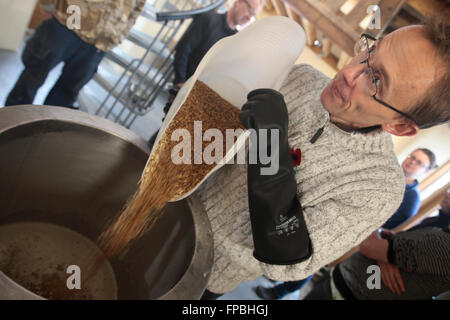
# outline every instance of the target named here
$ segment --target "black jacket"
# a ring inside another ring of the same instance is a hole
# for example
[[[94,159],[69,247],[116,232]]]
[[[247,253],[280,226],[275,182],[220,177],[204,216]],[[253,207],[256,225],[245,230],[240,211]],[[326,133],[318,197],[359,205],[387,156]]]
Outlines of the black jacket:
[[[176,50],[174,63],[175,77],[174,84],[183,83],[190,77],[192,76],[204,55],[216,42],[225,37],[235,34],[237,31],[230,28],[226,21],[226,14],[219,14],[213,11],[202,14],[194,18],[194,19],[178,43],[175,49]]]

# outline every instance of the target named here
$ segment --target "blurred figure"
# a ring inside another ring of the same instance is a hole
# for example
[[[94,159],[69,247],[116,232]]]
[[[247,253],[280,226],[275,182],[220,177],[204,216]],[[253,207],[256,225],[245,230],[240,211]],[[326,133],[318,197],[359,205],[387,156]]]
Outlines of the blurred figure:
[[[438,216],[426,219],[421,223],[408,231],[395,234],[385,230],[374,233],[360,245],[360,251],[335,267],[332,272],[318,281],[305,299],[310,300],[349,299],[367,300],[384,299],[400,299],[404,300],[423,299],[431,299],[448,291],[450,287],[450,188],[441,203],[441,208]],[[367,283],[370,275],[367,271],[369,266],[379,265],[381,273],[381,285],[379,289],[375,288],[369,289]]]
[[[176,51],[174,64],[175,74],[174,85],[181,87],[188,78],[192,76],[201,60],[206,53],[216,42],[225,37],[230,36],[238,32],[237,28],[248,24],[256,15],[261,8],[262,0],[236,0],[228,11],[224,14],[220,14],[214,11],[209,12],[196,16],[176,46]]]
[[[80,90],[94,75],[105,53],[121,43],[124,36],[128,34],[144,6],[145,0],[106,1],[102,0],[93,1],[87,0],[41,0],[41,6],[49,18],[41,23],[36,30],[32,38],[28,41],[23,53],[22,58],[25,68],[6,100],[5,106],[32,104],[38,90],[45,81],[50,71],[61,62],[64,62],[64,68],[59,78],[45,100],[44,105],[64,106],[72,108]],[[80,13],[79,26],[73,21],[77,11],[70,11],[74,8],[78,8]]]
[[[204,56],[211,47],[218,41],[225,37],[233,35],[238,32],[237,27],[249,24],[262,7],[263,0],[236,0],[231,7],[226,13],[222,14],[212,11],[196,16],[176,46],[175,50],[174,69],[175,77],[174,82],[174,87],[169,90],[169,99],[163,111],[166,115],[174,99],[179,90],[187,79],[192,76]],[[150,138],[149,143],[154,144],[158,131]]]
[[[417,179],[436,167],[436,159],[433,152],[424,148],[419,148],[414,151],[403,161],[402,166],[406,182],[406,187],[403,200],[399,208],[393,215],[382,227],[388,229],[393,229],[401,224],[417,213],[420,207],[421,202],[420,197],[420,193],[418,189],[418,183]]]

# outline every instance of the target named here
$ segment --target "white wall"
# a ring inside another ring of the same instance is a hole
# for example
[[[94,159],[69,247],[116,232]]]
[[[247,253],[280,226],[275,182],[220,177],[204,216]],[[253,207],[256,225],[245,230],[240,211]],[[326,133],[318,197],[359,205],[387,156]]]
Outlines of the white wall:
[[[0,0],[0,49],[4,49],[16,51],[18,50],[35,7],[37,0]]]
[[[418,148],[427,148],[434,152],[436,156],[437,164],[441,165],[450,159],[450,124],[445,124],[436,127],[420,130],[418,134],[412,137],[393,137],[394,147],[395,152],[401,161],[412,151]]]

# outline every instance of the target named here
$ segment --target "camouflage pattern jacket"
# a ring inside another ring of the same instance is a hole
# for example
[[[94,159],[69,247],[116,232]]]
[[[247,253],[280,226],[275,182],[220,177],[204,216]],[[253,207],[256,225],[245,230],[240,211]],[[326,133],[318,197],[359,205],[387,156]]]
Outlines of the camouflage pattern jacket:
[[[56,19],[65,26],[68,26],[67,22],[75,12],[66,10],[72,5],[79,6],[81,13],[80,20],[80,29],[75,28],[71,28],[82,40],[93,45],[97,48],[104,51],[109,51],[113,48],[121,43],[123,39],[129,32],[135,23],[143,8],[146,0],[40,0],[41,6],[45,11],[52,11]]]

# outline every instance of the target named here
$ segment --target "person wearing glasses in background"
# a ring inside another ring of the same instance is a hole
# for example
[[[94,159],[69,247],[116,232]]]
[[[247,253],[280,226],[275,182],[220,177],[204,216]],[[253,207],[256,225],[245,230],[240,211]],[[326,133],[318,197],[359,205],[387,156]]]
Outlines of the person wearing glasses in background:
[[[206,53],[216,42],[225,37],[233,35],[238,32],[238,28],[245,26],[252,22],[263,5],[264,0],[235,0],[231,7],[226,13],[222,14],[212,11],[196,16],[176,46],[174,60],[174,71],[175,77],[173,83],[174,87],[169,90],[169,99],[163,111],[167,113],[178,91],[187,79],[193,75],[200,62]],[[157,136],[158,131],[149,139],[149,143],[153,144]]]
[[[421,300],[442,296],[442,299],[448,299],[450,290],[450,190],[449,188],[440,204],[439,214],[435,217],[425,219],[421,223],[406,231],[397,233],[389,232],[374,232],[360,245],[360,252],[354,253],[350,258],[339,264],[316,283],[310,293],[305,298],[305,300]],[[379,265],[381,279],[372,282],[367,279],[372,275],[367,273],[368,267]],[[375,288],[367,285],[368,281],[374,284],[378,283]]]
[[[250,92],[239,116],[245,128],[254,128],[258,137],[260,129],[278,129],[279,135],[273,146],[270,138],[266,148],[278,156],[279,170],[274,175],[262,175],[261,169],[272,164],[263,164],[259,158],[256,164],[224,166],[202,184],[196,194],[210,220],[214,241],[214,263],[203,299],[215,298],[235,288],[240,282],[253,280],[262,275],[277,281],[293,281],[307,278],[322,267],[339,258],[386,222],[400,206],[405,189],[405,178],[394,151],[391,135],[402,136],[414,136],[420,129],[450,122],[450,91],[448,86],[450,73],[450,29],[445,20],[434,18],[426,24],[403,27],[377,40],[364,34],[356,45],[354,58],[331,80],[308,64],[294,66],[279,92],[262,88]],[[294,163],[292,154],[299,158]]]
[[[53,106],[59,106],[78,109],[75,105],[78,95],[83,86],[93,78],[106,52],[121,44],[123,40],[128,34],[144,8],[146,0],[125,0],[119,1],[97,0],[40,0],[40,5],[46,18],[37,28],[27,43],[22,54],[22,61],[25,67],[8,96],[4,106],[32,104],[39,88],[43,85],[48,75],[59,63],[64,62],[64,67],[57,81],[45,99],[44,105]],[[74,18],[79,13],[79,25],[74,24]]]
[[[420,193],[418,189],[418,183],[417,179],[424,174],[426,174],[431,169],[436,168],[436,162],[434,153],[426,148],[419,148],[413,152],[403,161],[402,166],[406,181],[406,186],[403,200],[398,210],[394,214],[382,227],[386,229],[393,229],[400,225],[418,212],[421,202],[420,197]]]

